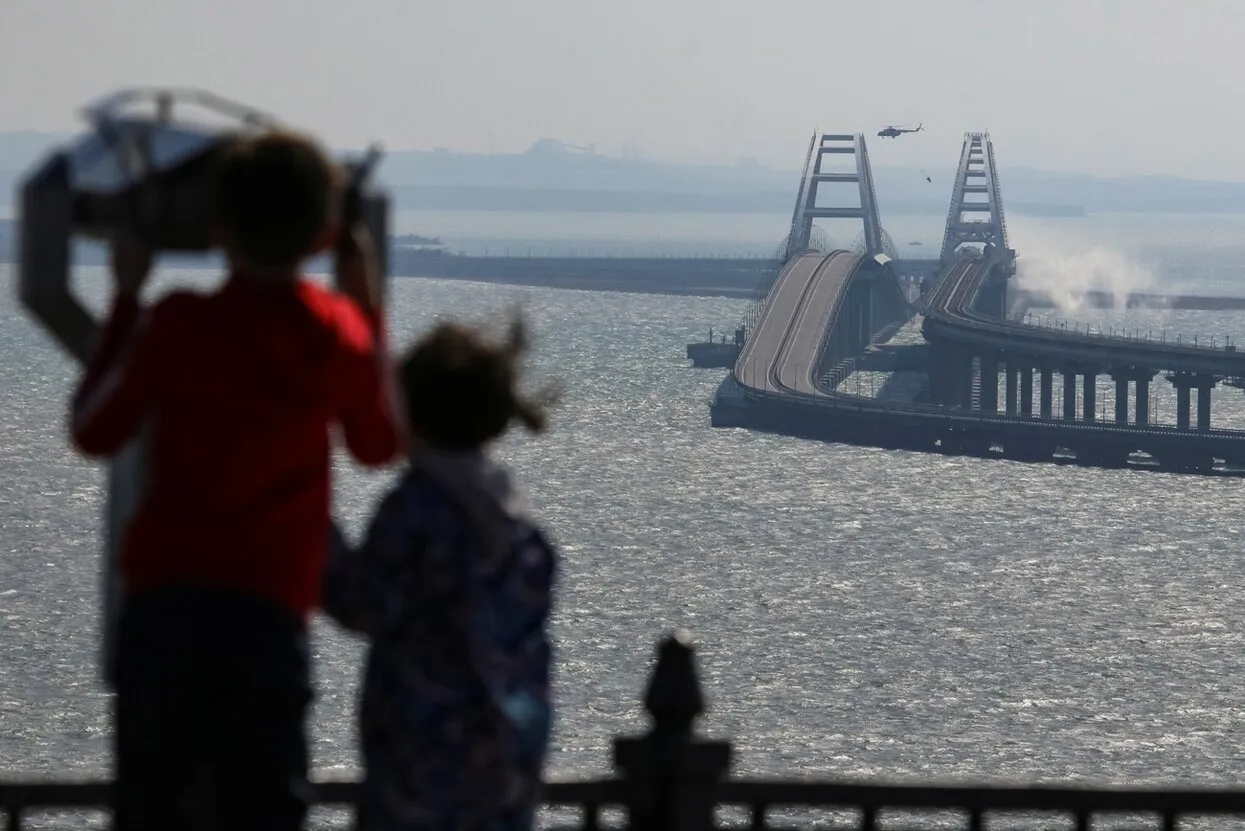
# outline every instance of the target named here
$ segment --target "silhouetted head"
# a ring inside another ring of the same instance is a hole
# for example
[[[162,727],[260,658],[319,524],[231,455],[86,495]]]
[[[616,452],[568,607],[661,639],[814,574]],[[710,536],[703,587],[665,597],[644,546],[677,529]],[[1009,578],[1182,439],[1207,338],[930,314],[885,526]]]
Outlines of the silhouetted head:
[[[313,139],[292,132],[274,131],[238,140],[223,153],[217,175],[215,205],[218,236],[233,266],[255,277],[278,279],[296,276],[302,262],[325,245],[335,222],[336,205],[342,179],[339,169]]]
[[[408,425],[415,441],[438,449],[459,451],[477,449],[504,434],[512,422],[518,422],[534,434],[544,430],[547,423],[546,407],[557,397],[550,388],[531,399],[519,392],[520,363],[528,348],[526,327],[520,315],[513,315],[503,338],[494,338],[480,328],[453,321],[440,323],[405,354],[398,372],[406,403]]]

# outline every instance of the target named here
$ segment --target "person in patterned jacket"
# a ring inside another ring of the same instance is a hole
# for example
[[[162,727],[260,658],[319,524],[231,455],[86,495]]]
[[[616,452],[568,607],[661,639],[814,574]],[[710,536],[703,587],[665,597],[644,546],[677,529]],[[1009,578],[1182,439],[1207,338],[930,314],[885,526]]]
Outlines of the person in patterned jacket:
[[[360,725],[366,775],[358,811],[360,831],[403,829],[505,830],[532,828],[551,723],[549,618],[556,556],[542,531],[529,519],[507,472],[490,460],[486,447],[517,421],[534,433],[547,425],[541,401],[524,399],[517,390],[518,362],[526,347],[523,322],[515,318],[503,343],[492,343],[483,332],[454,322],[442,323],[413,347],[399,368],[411,442],[410,466],[381,502],[361,545],[352,551],[336,529],[323,594],[323,608],[337,623],[371,638],[362,694]]]

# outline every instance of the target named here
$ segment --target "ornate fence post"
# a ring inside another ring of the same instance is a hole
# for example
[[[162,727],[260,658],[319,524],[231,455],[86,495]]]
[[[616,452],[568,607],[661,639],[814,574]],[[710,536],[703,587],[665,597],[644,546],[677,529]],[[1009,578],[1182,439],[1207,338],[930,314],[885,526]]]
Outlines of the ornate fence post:
[[[615,739],[614,763],[631,787],[629,827],[635,831],[708,831],[714,827],[717,784],[728,774],[731,760],[730,742],[705,740],[695,736],[693,724],[704,708],[690,636],[677,631],[660,643],[657,663],[644,700],[645,708],[652,717],[653,726],[646,735]]]

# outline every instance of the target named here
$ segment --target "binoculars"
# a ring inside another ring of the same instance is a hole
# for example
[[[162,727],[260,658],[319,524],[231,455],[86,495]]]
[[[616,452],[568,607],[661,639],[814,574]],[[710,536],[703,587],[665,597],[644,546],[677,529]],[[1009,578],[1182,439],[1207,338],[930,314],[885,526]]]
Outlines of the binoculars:
[[[85,360],[96,326],[69,292],[71,238],[76,237],[105,241],[124,229],[134,234],[155,252],[208,252],[213,246],[213,177],[217,161],[233,140],[278,126],[275,118],[199,90],[128,90],[108,97],[84,110],[90,129],[71,143],[54,151],[23,182],[20,199],[20,292],[22,301],[75,357]],[[346,165],[349,183],[344,198],[342,222],[366,221],[378,246],[383,274],[388,200],[369,187],[369,177],[380,155],[375,147],[362,159]],[[202,111],[198,118],[174,118],[190,104]]]

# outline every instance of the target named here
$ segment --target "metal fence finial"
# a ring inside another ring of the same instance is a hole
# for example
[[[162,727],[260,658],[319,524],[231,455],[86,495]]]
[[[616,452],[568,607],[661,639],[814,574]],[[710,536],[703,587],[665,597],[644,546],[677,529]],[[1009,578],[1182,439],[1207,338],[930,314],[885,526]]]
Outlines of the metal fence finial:
[[[656,732],[671,734],[689,734],[695,720],[704,710],[704,701],[695,665],[694,647],[690,634],[684,631],[676,631],[662,641],[658,649],[658,660],[644,698],[645,709],[652,716]]]

